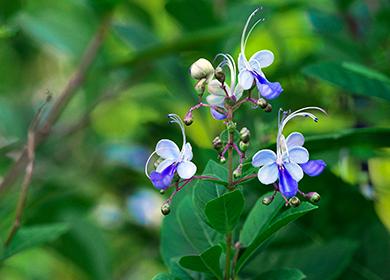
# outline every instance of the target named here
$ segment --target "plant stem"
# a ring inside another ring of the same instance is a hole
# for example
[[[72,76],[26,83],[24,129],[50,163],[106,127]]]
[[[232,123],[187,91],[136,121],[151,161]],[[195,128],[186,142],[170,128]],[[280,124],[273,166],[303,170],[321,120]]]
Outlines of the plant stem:
[[[228,232],[226,235],[226,249],[225,274],[225,280],[230,280],[230,261],[231,263],[230,257],[232,242],[232,232]]]

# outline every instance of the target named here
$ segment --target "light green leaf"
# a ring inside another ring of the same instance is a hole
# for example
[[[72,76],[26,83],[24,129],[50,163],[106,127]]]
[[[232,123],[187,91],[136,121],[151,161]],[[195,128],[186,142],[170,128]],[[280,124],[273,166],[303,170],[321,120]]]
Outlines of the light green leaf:
[[[237,271],[239,271],[242,267],[262,244],[265,240],[282,227],[294,220],[318,207],[304,201],[298,208],[288,207],[283,207],[284,202],[278,195],[272,204],[277,203],[278,205],[273,207],[271,210],[266,210],[265,208],[270,206],[265,206],[255,205],[248,217],[248,219],[245,223],[241,234],[240,239],[247,247],[239,259],[237,265]],[[256,222],[256,217],[265,219],[265,222]],[[263,211],[273,217],[263,216]],[[262,197],[257,204],[261,204]],[[253,222],[253,226],[249,225]],[[271,193],[265,194],[270,195]]]
[[[221,246],[217,245],[208,249],[198,256],[185,256],[181,258],[179,262],[181,266],[188,269],[201,272],[210,272],[219,279],[222,279],[222,272],[220,266],[220,262],[219,262],[222,251]]]
[[[175,280],[174,277],[173,277],[167,273],[160,273],[156,275],[151,279],[154,280]]]
[[[299,270],[297,269],[284,268],[276,270],[272,270],[265,272],[254,278],[254,280],[301,280],[306,278],[306,276]]]
[[[378,97],[390,101],[390,79],[383,74],[359,64],[348,62],[324,62],[307,66],[302,71],[307,75],[331,83],[343,89],[347,92],[370,97]]]
[[[56,239],[63,234],[69,230],[68,225],[63,223],[56,223],[58,224],[40,225],[39,226],[23,227],[18,230],[11,242],[4,250],[1,257],[1,260],[4,260],[19,252],[47,243]]]
[[[205,213],[210,225],[216,230],[221,233],[226,233],[234,229],[234,228],[238,222],[242,212],[244,208],[245,201],[243,196],[240,190],[234,190],[236,191],[226,193],[220,197],[210,201],[206,204]]]

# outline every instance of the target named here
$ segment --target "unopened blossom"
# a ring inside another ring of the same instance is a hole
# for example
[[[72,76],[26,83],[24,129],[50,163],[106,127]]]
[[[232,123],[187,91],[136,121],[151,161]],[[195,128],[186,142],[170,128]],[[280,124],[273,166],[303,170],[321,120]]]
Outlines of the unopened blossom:
[[[286,124],[295,117],[309,117],[317,122],[319,118],[306,110],[318,110],[324,113],[323,109],[316,107],[307,107],[296,111],[288,115],[284,115],[279,122],[279,128],[277,138],[277,152],[267,149],[260,150],[252,157],[252,165],[255,167],[261,167],[258,172],[258,178],[260,182],[267,185],[272,184],[278,181],[277,190],[286,198],[290,198],[296,195],[298,191],[298,183],[303,177],[305,173],[310,176],[317,176],[323,171],[326,165],[324,161],[320,160],[309,160],[309,152],[303,146],[305,140],[303,135],[298,132],[292,132],[286,139],[283,134],[283,130]]]
[[[260,95],[268,99],[272,99],[278,97],[283,90],[279,82],[272,82],[268,81],[263,72],[261,68],[266,68],[272,64],[274,60],[274,55],[271,51],[267,50],[261,50],[252,55],[248,61],[245,52],[246,44],[249,36],[255,27],[259,22],[263,21],[263,19],[256,21],[248,30],[251,20],[257,12],[258,10],[257,8],[249,17],[244,27],[243,32],[241,38],[241,51],[239,55],[238,62],[239,75],[238,76],[238,81],[242,88],[245,90],[251,89],[254,83],[255,83]]]
[[[181,179],[188,179],[194,176],[197,169],[196,165],[191,161],[193,157],[192,148],[191,144],[187,142],[183,122],[176,114],[170,114],[167,116],[171,119],[170,123],[176,123],[180,126],[183,138],[183,144],[181,150],[179,148],[174,142],[168,139],[163,139],[158,142],[153,153],[150,156],[145,165],[145,171],[146,175],[157,189],[164,190],[170,186],[176,173]],[[157,165],[156,169],[149,173],[148,169],[150,162],[154,155],[158,156],[163,160]]]
[[[225,101],[227,98],[236,101],[240,99],[243,93],[243,89],[240,85],[236,83],[236,76],[237,74],[236,65],[233,58],[228,54],[220,54],[216,56],[223,58],[222,62],[217,67],[222,67],[227,66],[230,72],[230,85],[226,84],[227,83],[222,84],[219,80],[213,79],[209,82],[207,87],[209,94],[206,99],[209,104],[213,106],[211,109],[212,116],[216,119],[221,120],[227,117],[223,112],[225,111]],[[215,107],[219,108],[221,110],[216,110]]]

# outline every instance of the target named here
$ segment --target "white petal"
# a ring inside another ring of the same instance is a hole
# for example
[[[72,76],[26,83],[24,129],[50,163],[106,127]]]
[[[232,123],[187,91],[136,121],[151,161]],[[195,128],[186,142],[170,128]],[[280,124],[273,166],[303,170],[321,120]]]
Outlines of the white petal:
[[[173,141],[166,139],[161,139],[157,144],[155,150],[157,154],[158,155],[163,158],[166,159],[170,159],[175,160],[179,157],[180,153],[180,151],[178,147]]]
[[[306,148],[297,146],[290,149],[288,151],[289,155],[289,159],[292,163],[293,162],[300,164],[306,163],[309,159],[309,154]]]
[[[262,69],[263,68],[267,67],[273,63],[274,59],[274,55],[271,51],[267,50],[261,50],[252,55],[253,56],[249,59],[249,63],[253,69],[257,71]]]
[[[246,70],[246,63],[247,63],[246,59],[242,53],[240,53],[238,59],[238,68],[239,72],[243,72],[242,71]]]
[[[156,171],[160,173],[162,171],[170,165],[174,163],[175,161],[176,160],[166,159],[164,160],[157,166]]]
[[[243,88],[238,84],[237,85],[235,88],[234,93],[233,93],[236,98],[236,100],[239,100],[242,96],[243,92]]]
[[[221,84],[218,80],[214,79],[215,80],[211,80],[208,85],[208,92],[211,94],[220,96],[224,96],[226,95],[224,90],[221,88]]]
[[[243,70],[245,71],[240,72],[238,76],[238,81],[241,87],[245,90],[249,89],[252,87],[254,80],[254,78],[252,74],[247,70]]]
[[[288,149],[290,149],[296,146],[303,146],[305,140],[303,135],[301,133],[297,132],[293,132],[287,137],[286,142]]]
[[[208,95],[206,98],[207,101],[210,105],[223,107],[224,106],[224,102],[225,98],[224,96],[215,95],[211,94],[212,95]]]
[[[298,164],[291,162],[289,163],[285,163],[283,164],[286,169],[295,181],[299,182],[303,177],[304,174],[302,169]]]
[[[192,147],[190,143],[187,142],[185,146],[184,147],[183,156],[184,160],[191,161],[193,157]]]
[[[266,149],[265,149],[258,151],[252,158],[252,164],[254,167],[258,167],[272,163],[276,161],[276,154],[272,150]]]
[[[278,168],[276,163],[270,163],[272,164],[265,165],[261,168],[259,169],[258,174],[258,178],[261,183],[266,185],[274,183],[278,178]]]
[[[189,161],[184,161],[180,163],[179,164],[177,170],[178,175],[183,179],[188,179],[192,177],[196,172],[197,168],[195,164]]]

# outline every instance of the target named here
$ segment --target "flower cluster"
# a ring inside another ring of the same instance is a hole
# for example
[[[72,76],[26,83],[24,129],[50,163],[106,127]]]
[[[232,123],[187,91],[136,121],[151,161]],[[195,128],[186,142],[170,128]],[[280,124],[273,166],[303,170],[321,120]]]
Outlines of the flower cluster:
[[[232,55],[223,53],[217,54],[216,59],[220,61],[215,68],[211,62],[203,58],[198,59],[190,66],[190,75],[197,81],[194,87],[198,94],[199,102],[188,110],[182,121],[176,114],[169,114],[170,121],[179,125],[182,131],[183,143],[181,150],[173,141],[165,139],[159,141],[145,166],[145,173],[157,189],[164,191],[174,185],[175,189],[161,209],[164,214],[169,213],[169,204],[175,194],[194,179],[216,179],[208,176],[194,176],[198,167],[191,161],[193,156],[191,144],[186,141],[184,124],[190,126],[193,122],[193,112],[202,107],[207,107],[210,111],[213,118],[222,121],[226,124],[227,137],[216,137],[213,141],[213,146],[217,150],[221,164],[227,161],[225,156],[228,151],[229,180],[226,185],[231,191],[236,186],[254,177],[254,173],[233,181],[242,175],[243,162],[247,159],[246,153],[249,145],[250,131],[244,126],[238,133],[234,119],[234,112],[246,103],[252,103],[254,109],[259,107],[266,112],[272,111],[272,105],[267,101],[278,97],[283,91],[280,82],[270,82],[262,71],[274,62],[274,54],[269,50],[259,50],[248,59],[245,52],[246,45],[250,35],[256,25],[265,19],[260,19],[252,23],[258,8],[249,17],[244,27],[241,38],[241,49],[236,63]],[[323,109],[316,107],[306,107],[291,113],[280,111],[276,144],[276,153],[268,149],[260,150],[252,156],[252,166],[259,169],[256,176],[261,183],[266,185],[273,184],[275,191],[274,195],[262,202],[268,205],[278,191],[285,199],[287,204],[295,206],[299,205],[298,193],[316,203],[319,199],[319,194],[312,192],[304,195],[298,188],[298,183],[303,177],[304,173],[310,176],[317,176],[322,172],[326,165],[323,160],[309,160],[309,152],[303,146],[305,138],[300,132],[293,132],[286,139],[283,134],[283,130],[287,123],[297,117],[308,117],[317,122],[318,118],[309,111],[316,110],[325,113]],[[239,157],[239,165],[233,170],[233,150]],[[239,141],[234,135],[236,131],[239,135]]]

